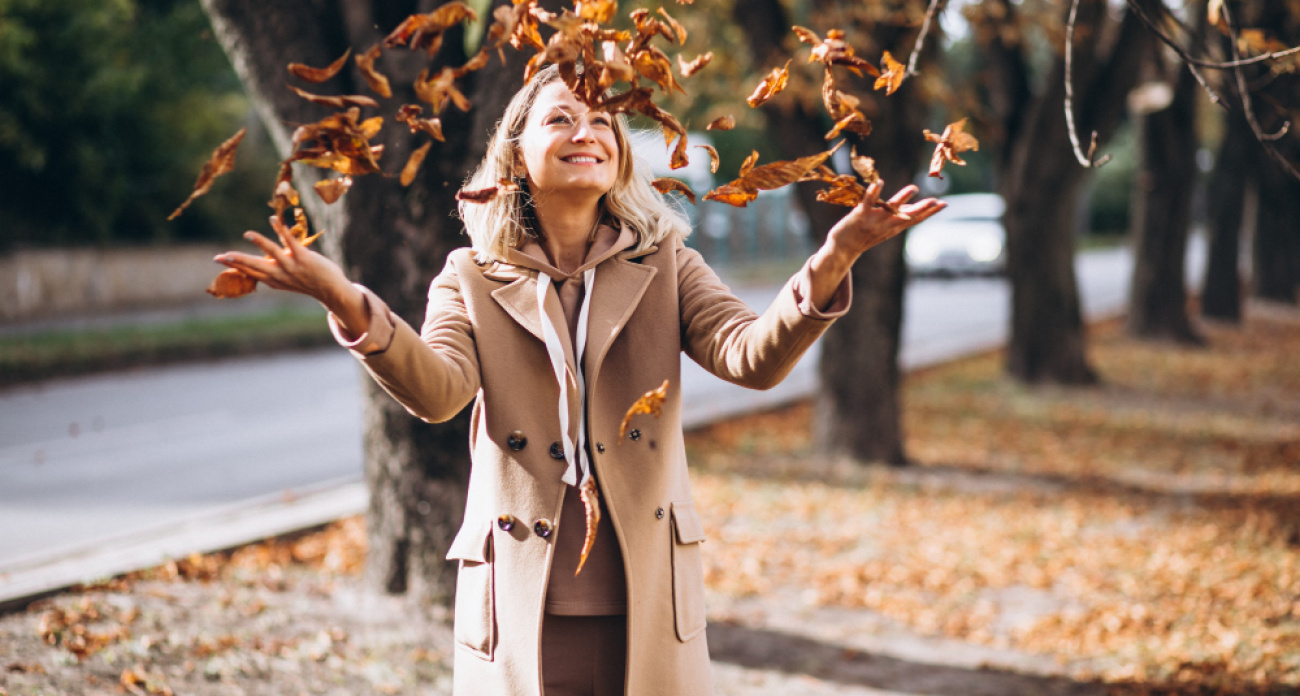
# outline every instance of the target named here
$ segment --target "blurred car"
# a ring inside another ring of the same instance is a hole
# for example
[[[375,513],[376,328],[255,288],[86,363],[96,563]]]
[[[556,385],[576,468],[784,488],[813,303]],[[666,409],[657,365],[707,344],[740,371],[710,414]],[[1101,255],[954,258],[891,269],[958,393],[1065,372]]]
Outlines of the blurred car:
[[[905,258],[909,272],[916,275],[997,275],[1004,272],[1006,232],[1001,220],[1006,206],[1000,195],[992,193],[953,194],[944,198],[947,208],[909,231],[905,246]]]

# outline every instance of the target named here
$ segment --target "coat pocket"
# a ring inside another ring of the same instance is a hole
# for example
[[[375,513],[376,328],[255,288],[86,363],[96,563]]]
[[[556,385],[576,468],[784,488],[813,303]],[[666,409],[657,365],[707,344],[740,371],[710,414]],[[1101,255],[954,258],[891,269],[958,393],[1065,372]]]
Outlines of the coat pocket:
[[[689,641],[703,631],[706,625],[703,582],[703,571],[700,545],[704,540],[702,525],[692,502],[672,502],[672,532],[671,547],[673,582],[674,621],[677,638],[683,642]]]
[[[459,561],[455,599],[454,636],[457,643],[481,658],[491,661],[497,639],[494,588],[494,566],[491,521],[481,524],[467,525],[461,529],[448,552],[447,559]]]

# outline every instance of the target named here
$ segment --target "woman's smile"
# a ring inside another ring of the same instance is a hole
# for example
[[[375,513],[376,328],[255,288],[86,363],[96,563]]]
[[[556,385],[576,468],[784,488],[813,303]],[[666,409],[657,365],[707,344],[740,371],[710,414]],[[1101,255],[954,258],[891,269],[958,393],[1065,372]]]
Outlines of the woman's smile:
[[[576,99],[563,82],[556,81],[549,84],[538,93],[518,142],[524,168],[533,193],[572,195],[597,199],[612,189],[617,177],[619,148],[612,115],[602,111],[593,111]]]

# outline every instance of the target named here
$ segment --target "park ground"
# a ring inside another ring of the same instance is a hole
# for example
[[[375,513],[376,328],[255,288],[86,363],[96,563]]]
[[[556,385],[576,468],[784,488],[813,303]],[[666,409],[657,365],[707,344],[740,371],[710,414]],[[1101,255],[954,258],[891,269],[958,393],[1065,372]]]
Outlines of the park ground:
[[[1001,355],[993,352],[911,374],[904,385],[905,426],[912,467],[868,467],[815,453],[810,440],[814,410],[806,403],[713,425],[689,434],[694,491],[706,525],[706,577],[716,692],[721,696],[795,694],[1293,694],[1300,690],[1300,359],[1300,311],[1256,303],[1241,328],[1203,323],[1204,349],[1134,342],[1114,322],[1091,327],[1091,357],[1103,381],[1098,387],[1025,388],[1001,377]],[[363,521],[354,517],[311,532],[190,559],[50,597],[0,619],[0,696],[52,694],[449,694],[451,631],[445,612],[362,591],[358,574],[365,552]]]

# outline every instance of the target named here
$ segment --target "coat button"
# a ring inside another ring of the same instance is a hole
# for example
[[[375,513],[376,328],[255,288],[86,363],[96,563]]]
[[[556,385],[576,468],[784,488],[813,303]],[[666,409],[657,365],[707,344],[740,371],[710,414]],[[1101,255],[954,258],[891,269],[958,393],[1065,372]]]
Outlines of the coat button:
[[[516,518],[509,514],[504,514],[499,516],[497,522],[498,526],[502,531],[509,532],[514,528],[516,522]]]
[[[633,429],[629,432],[629,436],[631,440],[636,441],[640,440],[641,436],[641,432],[637,429]]]
[[[552,526],[551,522],[545,519],[540,519],[535,522],[533,529],[537,536],[543,538],[548,538],[552,532]]]
[[[518,451],[522,450],[527,445],[527,437],[520,431],[517,430],[510,433],[507,438],[507,444],[511,450]]]
[[[565,460],[565,454],[562,444],[558,441],[551,443],[549,450],[549,453],[552,458],[558,460]]]
[[[596,449],[598,453],[604,453],[606,449],[604,444],[598,442],[596,445]]]
[[[662,520],[665,516],[665,511],[663,507],[658,507],[655,512],[656,518]]]

